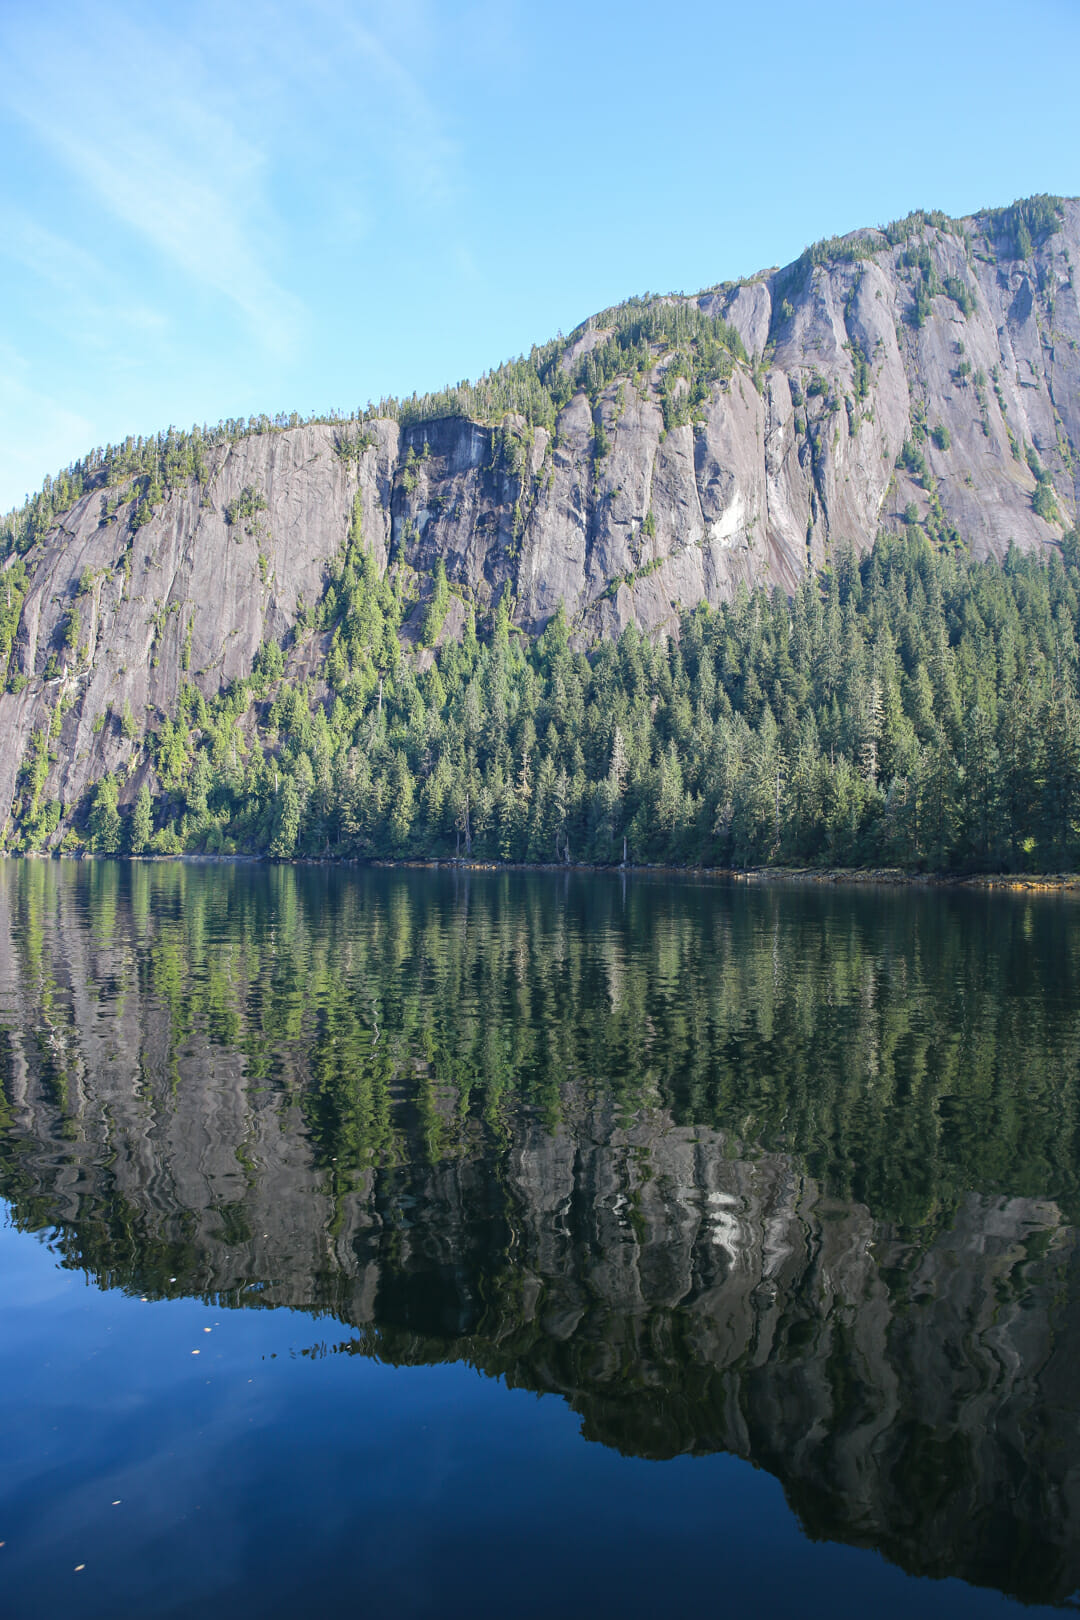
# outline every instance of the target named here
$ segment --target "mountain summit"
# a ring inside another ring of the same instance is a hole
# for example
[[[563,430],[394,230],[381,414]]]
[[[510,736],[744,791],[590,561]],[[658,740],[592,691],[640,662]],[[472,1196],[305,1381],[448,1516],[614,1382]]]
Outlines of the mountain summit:
[[[634,626],[651,637],[677,632],[685,610],[730,601],[740,587],[778,587],[788,595],[845,549],[865,553],[880,532],[920,531],[936,549],[1002,559],[1008,551],[1053,552],[1076,523],[1080,443],[1080,201],[1041,196],[958,220],[931,212],[814,245],[791,265],[689,296],[634,298],[470,385],[383,403],[347,420],[261,419],[109,446],[64,472],[0,526],[5,587],[0,592],[0,799],[9,841],[36,816],[37,844],[55,844],[94,784],[112,777],[122,805],[170,776],[162,762],[183,703],[211,702],[239,681],[310,683],[311,702],[326,713],[354,667],[341,614],[362,552],[368,600],[393,592],[395,648],[371,648],[371,627],[353,626],[353,652],[364,638],[380,718],[384,677],[402,656],[418,676],[432,663],[428,647],[470,634],[479,613],[536,636],[560,608],[571,646],[587,647]],[[245,754],[260,724],[250,708],[231,748]]]

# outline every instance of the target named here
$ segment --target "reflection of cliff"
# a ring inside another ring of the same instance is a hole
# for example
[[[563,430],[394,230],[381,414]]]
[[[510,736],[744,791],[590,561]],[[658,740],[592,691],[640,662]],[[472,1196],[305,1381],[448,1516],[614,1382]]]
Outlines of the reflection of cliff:
[[[924,1248],[897,1241],[861,1207],[828,1199],[789,1157],[731,1158],[722,1134],[674,1126],[659,1112],[623,1127],[588,1110],[552,1133],[523,1117],[509,1139],[444,1163],[411,1163],[362,1175],[352,1191],[334,1194],[332,1174],[316,1169],[298,1112],[249,1094],[237,1062],[208,1047],[182,1058],[174,1102],[163,1106],[113,1061],[82,1074],[82,1138],[67,1140],[40,1064],[23,1049],[13,1065],[14,1124],[4,1159],[3,1184],[22,1220],[58,1223],[70,1258],[109,1283],[319,1310],[363,1330],[365,1348],[402,1362],[464,1358],[512,1383],[561,1394],[581,1413],[588,1437],[646,1457],[729,1449],[778,1474],[811,1534],[876,1546],[909,1569],[991,1583],[1029,1598],[1062,1598],[1080,1582],[1080,1373],[1080,1280],[1074,1230],[1060,1226],[1053,1204],[970,1197]]]
[[[533,1015],[522,998],[511,1015],[488,990],[480,1042],[453,1041],[389,999],[409,955],[405,889],[367,892],[367,933],[389,942],[351,982],[353,943],[336,940],[339,976],[371,1012],[359,1034],[294,964],[295,985],[272,997],[265,982],[296,893],[292,877],[249,938],[216,916],[195,925],[200,891],[189,892],[184,951],[169,928],[164,892],[149,909],[122,895],[83,911],[50,871],[0,871],[0,1056],[4,1085],[0,1189],[25,1227],[56,1226],[67,1258],[109,1285],[330,1313],[355,1333],[320,1326],[311,1336],[403,1362],[462,1358],[517,1385],[561,1394],[580,1414],[588,1437],[646,1457],[730,1449],[777,1474],[810,1533],[876,1547],[912,1571],[959,1575],[1034,1599],[1063,1599],[1080,1584],[1080,1259],[1075,1232],[1052,1201],[1011,1191],[961,1191],[916,1230],[828,1187],[789,1146],[741,1147],[732,1125],[695,1124],[663,1094],[619,1102],[579,1058],[588,1049],[567,1022],[545,1036],[561,1075],[558,1103],[515,1087],[512,1043]],[[804,961],[807,940],[773,912],[765,935],[772,1028],[785,1018],[786,951]],[[632,934],[608,948],[605,996],[637,970]],[[467,924],[490,963],[500,942],[492,914],[474,902]],[[199,928],[216,939],[218,977],[196,970]],[[674,1043],[678,1030],[652,1001],[652,1051]],[[513,970],[522,984],[541,963],[519,950]],[[836,1128],[826,1158],[839,1163],[852,1149]]]

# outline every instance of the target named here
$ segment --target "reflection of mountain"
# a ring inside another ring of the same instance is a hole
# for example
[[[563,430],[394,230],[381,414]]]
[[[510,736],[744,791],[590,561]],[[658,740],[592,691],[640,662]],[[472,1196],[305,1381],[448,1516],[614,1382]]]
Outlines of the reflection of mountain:
[[[166,888],[149,908],[99,875],[0,870],[0,975],[7,1126],[0,1144],[0,1187],[24,1226],[56,1225],[70,1263],[84,1265],[104,1284],[326,1311],[359,1331],[313,1333],[400,1362],[464,1358],[512,1383],[562,1394],[582,1416],[587,1436],[643,1456],[731,1449],[778,1475],[811,1534],[874,1546],[909,1569],[989,1583],[1029,1599],[1061,1600],[1080,1584],[1080,1259],[1075,1234],[1053,1201],[1009,1188],[962,1191],[915,1230],[809,1175],[800,1151],[739,1148],[731,1125],[692,1124],[663,1092],[618,1103],[576,1062],[569,1021],[546,1032],[562,1077],[557,1098],[493,1079],[512,1036],[507,1008],[489,993],[480,1046],[394,1008],[390,985],[373,982],[374,964],[419,971],[408,931],[420,922],[406,880],[379,878],[334,948],[341,981],[378,1013],[358,1032],[313,988],[311,941],[293,932],[304,989],[292,1025],[266,987],[272,941],[303,894],[293,874],[252,874],[246,900],[192,934],[203,875],[187,873],[187,905],[171,911]],[[787,957],[807,944],[770,896],[771,1019],[783,1022]],[[473,894],[468,922],[490,963],[499,940],[495,903]],[[262,924],[246,933],[236,918],[246,905],[263,906]],[[750,907],[760,936],[761,897],[737,895],[722,904]],[[514,970],[525,985],[542,961],[526,952]],[[634,938],[622,937],[624,974],[635,973]],[[353,1069],[349,1108],[342,1102],[343,1053]],[[841,1162],[846,1143],[833,1139],[826,1158]],[[210,983],[209,959],[232,970]],[[259,1028],[277,1043],[271,1064]],[[535,1015],[520,997],[516,1022]],[[364,956],[360,983],[350,949]]]

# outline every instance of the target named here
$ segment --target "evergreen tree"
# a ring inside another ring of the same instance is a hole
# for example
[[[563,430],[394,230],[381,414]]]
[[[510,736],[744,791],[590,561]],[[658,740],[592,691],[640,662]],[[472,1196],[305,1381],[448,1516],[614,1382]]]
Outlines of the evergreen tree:
[[[114,776],[106,775],[97,783],[89,820],[89,827],[95,851],[106,854],[114,854],[119,851],[121,843],[121,822],[118,809],[118,787]]]
[[[149,845],[153,830],[153,820],[152,801],[148,785],[144,782],[139,789],[131,819],[129,840],[131,852],[136,855],[142,853]]]

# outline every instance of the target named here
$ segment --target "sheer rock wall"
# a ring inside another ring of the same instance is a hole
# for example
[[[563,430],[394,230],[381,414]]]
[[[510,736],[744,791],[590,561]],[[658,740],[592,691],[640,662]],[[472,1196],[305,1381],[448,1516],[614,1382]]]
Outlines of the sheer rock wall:
[[[917,240],[896,246],[872,232],[872,256],[796,266],[700,295],[698,304],[737,327],[750,360],[712,388],[694,423],[664,431],[660,397],[664,356],[641,386],[617,378],[594,401],[579,391],[560,413],[554,433],[510,419],[501,427],[450,417],[404,428],[389,420],[365,425],[371,447],[350,461],[335,453],[340,428],[313,425],[247,438],[217,451],[207,483],[171,491],[146,524],[133,530],[131,501],[110,513],[105,490],[85,495],[29,557],[32,575],[11,664],[26,687],[0,694],[0,815],[6,818],[32,730],[68,699],[46,795],[72,806],[96,779],[130,760],[143,729],[174,713],[181,682],[194,679],[207,694],[249,669],[261,641],[288,637],[300,608],[319,599],[360,496],[365,537],[384,565],[398,561],[417,571],[420,590],[440,557],[454,586],[482,608],[509,591],[518,624],[536,632],[562,601],[581,641],[614,635],[632,621],[651,634],[675,631],[682,608],[729,599],[741,583],[791,589],[845,540],[865,550],[881,527],[897,528],[909,503],[925,516],[935,493],[944,515],[978,556],[1051,547],[1075,521],[1080,483],[1080,201],[1067,201],[1061,228],[1021,259],[1011,244],[987,238],[981,217],[962,221],[959,233],[926,226]],[[938,281],[974,300],[966,316],[957,298],[937,293],[921,326],[911,320],[918,276],[906,260],[924,245]],[[1051,477],[1060,522],[1036,515],[1029,446]],[[920,438],[933,488],[896,465],[905,441]],[[266,503],[251,519],[227,523],[226,510],[248,490]],[[83,623],[80,655],[64,649],[66,616],[77,599]],[[297,674],[314,666],[319,649],[308,634],[290,655]],[[127,705],[135,719],[136,739],[124,738],[119,721]]]

